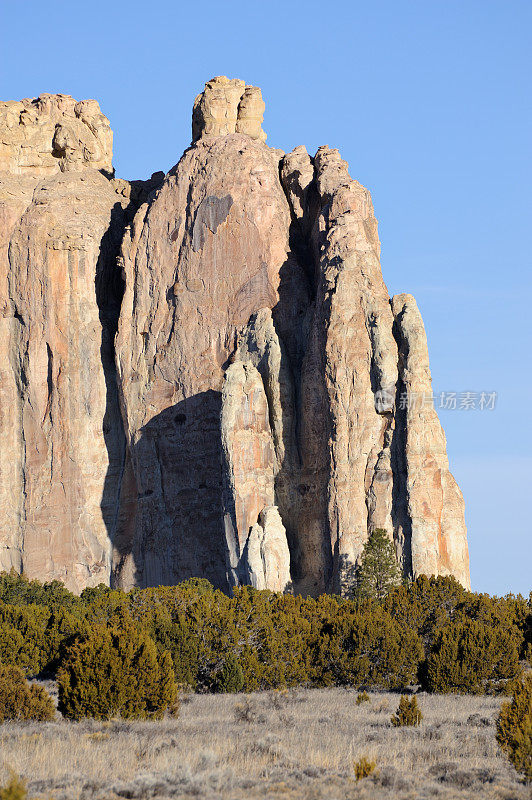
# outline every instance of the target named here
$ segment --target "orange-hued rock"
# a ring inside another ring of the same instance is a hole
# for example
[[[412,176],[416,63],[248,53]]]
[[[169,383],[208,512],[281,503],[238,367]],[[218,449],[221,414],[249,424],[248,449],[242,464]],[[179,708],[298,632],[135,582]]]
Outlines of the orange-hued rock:
[[[99,291],[107,291],[106,256],[116,252],[117,242],[112,243],[112,216],[123,211],[110,181],[95,170],[59,173],[42,181],[35,189],[33,199],[11,235],[9,251],[9,301],[13,315],[10,350],[17,355],[12,361],[18,396],[12,408],[19,426],[14,456],[21,482],[21,499],[18,528],[23,546],[22,565],[27,576],[50,579],[59,578],[75,590],[109,580],[111,555],[108,525],[116,510],[116,475],[125,452],[116,413],[112,407],[115,396],[112,354],[102,320],[106,299],[97,297]]]
[[[463,499],[447,465],[445,438],[432,404],[416,401],[432,392],[425,331],[415,301],[407,294],[390,299],[380,269],[377,225],[369,192],[351,177],[337,150],[322,146],[312,159],[303,146],[285,154],[264,144],[262,92],[240,80],[217,77],[210,80],[193,105],[193,143],[166,177],[157,173],[146,183],[112,179],[111,131],[97,104],[57,94],[0,106],[0,569],[15,568],[40,579],[62,578],[75,591],[103,581],[125,588],[174,583],[197,575],[225,590],[246,582],[257,588],[317,594],[324,591],[349,592],[362,550],[372,528],[386,528],[405,576],[449,574],[470,585]]]

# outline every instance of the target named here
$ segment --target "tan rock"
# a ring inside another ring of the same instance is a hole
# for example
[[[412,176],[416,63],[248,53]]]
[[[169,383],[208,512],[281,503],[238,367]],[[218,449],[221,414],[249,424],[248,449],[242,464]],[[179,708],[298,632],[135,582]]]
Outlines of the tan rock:
[[[235,581],[245,580],[246,568],[241,566],[242,555],[251,529],[256,523],[261,509],[277,502],[284,521],[289,528],[294,547],[296,543],[297,504],[298,495],[293,488],[298,479],[299,463],[297,449],[295,393],[287,354],[276,332],[270,309],[264,307],[252,316],[249,324],[240,336],[233,363],[226,369],[221,412],[224,476],[224,501],[226,534]],[[289,571],[290,559],[286,565]]]
[[[95,170],[68,172],[47,178],[35,190],[32,201],[11,236],[9,252],[9,287],[14,316],[11,346],[18,356],[13,366],[17,386],[16,415],[21,420],[14,454],[24,486],[17,530],[23,544],[22,565],[28,577],[59,578],[75,590],[109,581],[111,554],[110,529],[116,510],[117,479],[125,449],[117,412],[112,353],[101,318],[106,313],[105,298],[97,296],[108,288],[108,263],[102,255],[102,242],[112,226],[112,214],[116,214],[117,196],[107,178]]]
[[[121,289],[116,259],[128,197],[118,197],[113,184],[99,170],[111,171],[111,131],[95,100],[78,103],[68,96],[44,95],[37,99],[0,105],[1,165],[10,171],[0,171],[0,409],[0,569],[14,567],[42,580],[61,579],[74,590],[109,581],[112,540],[125,447],[125,440],[119,412],[112,341],[119,311]]]
[[[242,133],[261,140],[265,141],[267,137],[265,133],[261,128],[264,116],[265,106],[260,88],[252,86],[246,86],[244,93],[241,98],[238,108],[238,114],[236,124],[236,133]]]
[[[337,150],[321,146],[313,159],[301,146],[288,154],[266,147],[261,126],[264,110],[260,89],[220,76],[209,81],[193,106],[193,143],[170,174],[132,182],[104,177],[112,174],[110,129],[96,102],[55,95],[0,105],[0,569],[14,567],[40,579],[62,578],[75,591],[103,581],[122,587],[172,584],[192,576],[205,577],[223,589],[246,582],[259,588],[317,594],[325,590],[346,591],[370,530],[386,527],[405,575],[451,574],[470,585],[462,496],[449,471],[443,432],[432,406],[402,408],[400,396],[417,397],[432,391],[426,339],[416,302],[406,294],[389,299],[379,264],[380,247],[370,193],[351,177]]]
[[[230,365],[225,374],[221,411],[221,430],[224,471],[224,521],[233,583],[247,582],[242,575],[241,559],[251,529],[257,522],[259,514],[264,507],[273,503],[275,495],[274,486],[275,456],[269,418],[268,403],[260,373],[250,362],[244,363],[239,361]]]
[[[276,506],[269,506],[262,510],[257,523],[251,528],[243,557],[246,581],[257,589],[284,592],[291,588],[290,565],[290,554],[282,519]]]
[[[24,479],[20,442],[22,438],[18,402],[19,353],[14,345],[22,322],[10,300],[8,251],[10,238],[20,218],[31,201],[36,180],[26,176],[12,176],[3,172],[0,176],[0,570],[22,569],[23,542],[23,530],[21,525]]]
[[[133,537],[119,560],[137,565],[135,581],[143,585],[173,583],[193,575],[205,577],[224,588],[230,582],[222,496],[222,442],[220,417],[225,373],[241,332],[257,309],[274,307],[278,302],[279,271],[286,259],[290,213],[278,176],[278,162],[266,145],[241,133],[199,140],[182,158],[149,205],[141,207],[122,245],[126,286],[117,341],[117,357],[123,412],[139,496]],[[254,523],[263,504],[255,508],[250,524]],[[119,569],[115,579],[122,581]]]
[[[432,395],[432,384],[424,325],[415,300],[410,294],[394,295],[392,306],[398,333],[400,360],[400,375],[403,411],[397,412],[404,429],[404,461],[407,516],[409,527],[407,535],[411,542],[412,575],[427,574],[453,575],[465,586],[470,589],[468,549],[463,497],[450,471],[446,451],[446,439],[433,406]]]
[[[261,128],[265,106],[262,97],[261,91],[258,87],[246,86],[243,80],[229,79],[224,76],[217,76],[206,83],[204,91],[196,97],[193,108],[192,131],[192,137],[193,143],[204,136],[223,136],[233,133],[241,133],[263,141],[267,138]]]
[[[92,168],[112,173],[112,133],[108,119],[102,113],[96,100],[87,100],[79,102],[67,95],[43,94],[37,98],[0,103],[0,172],[7,171],[15,174],[50,175],[58,171],[67,162],[76,161]]]
[[[314,227],[313,242],[318,258],[318,278],[315,308],[302,371],[301,435],[302,481],[305,491],[301,507],[299,529],[304,558],[305,589],[314,593],[328,588],[343,589],[344,579],[348,581],[371,528],[382,525],[392,531],[393,476],[389,467],[395,385],[397,378],[397,351],[392,332],[393,320],[380,268],[377,229],[369,192],[348,176],[347,167],[335,150],[321,147],[315,157],[316,183],[322,206]],[[374,499],[367,508],[367,498],[371,493]]]

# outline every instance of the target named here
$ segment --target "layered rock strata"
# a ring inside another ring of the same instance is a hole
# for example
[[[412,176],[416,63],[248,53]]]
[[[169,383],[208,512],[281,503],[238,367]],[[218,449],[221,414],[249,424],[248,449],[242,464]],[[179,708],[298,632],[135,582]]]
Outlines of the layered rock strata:
[[[351,177],[337,150],[322,146],[312,159],[302,146],[287,154],[266,146],[262,127],[264,106],[259,89],[223,77],[210,80],[193,105],[193,143],[173,170],[144,184],[113,180],[108,123],[92,100],[81,104],[60,95],[0,106],[0,297],[2,336],[0,435],[0,478],[0,564],[43,578],[60,577],[77,590],[104,580],[123,587],[171,584],[192,576],[206,577],[224,590],[243,583],[279,591],[349,591],[365,540],[375,526],[387,529],[405,575],[450,574],[470,585],[463,500],[449,469],[444,435],[431,403],[407,402],[432,391],[426,339],[419,311],[409,294],[390,299],[380,270],[377,226],[369,192]]]

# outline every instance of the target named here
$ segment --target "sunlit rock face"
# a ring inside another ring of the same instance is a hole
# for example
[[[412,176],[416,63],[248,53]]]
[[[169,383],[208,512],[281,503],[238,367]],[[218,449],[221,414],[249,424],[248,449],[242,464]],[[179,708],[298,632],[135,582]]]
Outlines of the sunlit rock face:
[[[113,531],[118,514],[122,466],[127,451],[119,408],[113,343],[124,286],[116,261],[133,194],[141,195],[141,186],[111,179],[111,128],[95,101],[78,102],[64,95],[44,95],[36,99],[0,105],[0,407],[0,569],[15,569],[42,580],[60,579],[75,591],[110,580]]]
[[[300,146],[288,154],[266,146],[262,124],[264,108],[260,89],[221,76],[210,80],[193,105],[193,143],[166,177],[131,183],[112,178],[110,127],[93,100],[80,103],[60,95],[0,106],[0,321],[2,327],[0,373],[0,564],[45,579],[59,577],[75,590],[104,581],[123,588],[174,583],[197,575],[226,590],[243,583],[279,591],[348,591],[366,538],[375,526],[387,529],[405,575],[450,574],[470,585],[463,499],[449,470],[443,432],[432,405],[399,402],[400,398],[431,392],[426,336],[416,303],[408,294],[390,299],[380,269],[377,227],[369,192],[349,176],[347,164],[333,148],[321,147],[313,158]]]

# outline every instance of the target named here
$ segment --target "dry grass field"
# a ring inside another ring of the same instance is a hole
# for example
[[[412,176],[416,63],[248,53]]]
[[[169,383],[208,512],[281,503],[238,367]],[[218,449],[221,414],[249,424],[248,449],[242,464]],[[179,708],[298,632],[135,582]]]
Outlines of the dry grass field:
[[[420,728],[394,728],[389,721],[400,697],[390,694],[370,694],[370,701],[356,706],[356,691],[344,689],[323,690],[299,690],[243,695],[188,695],[183,700],[179,719],[151,723],[122,721],[69,723],[62,721],[43,724],[5,724],[0,727],[0,780],[5,781],[10,768],[27,780],[29,796],[59,800],[103,800],[159,798],[281,799],[338,800],[353,798],[406,800],[411,798],[529,800],[530,792],[497,748],[494,723],[501,701],[488,697],[417,695],[424,717]],[[356,782],[353,763],[364,756],[377,762],[377,773]]]

